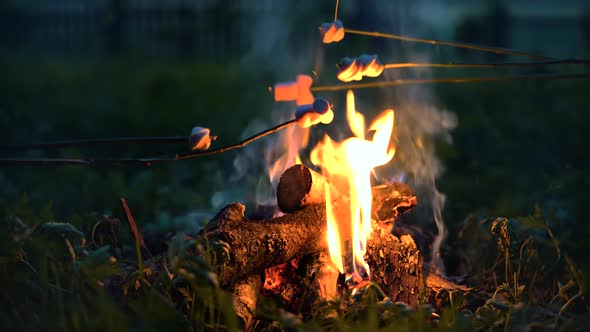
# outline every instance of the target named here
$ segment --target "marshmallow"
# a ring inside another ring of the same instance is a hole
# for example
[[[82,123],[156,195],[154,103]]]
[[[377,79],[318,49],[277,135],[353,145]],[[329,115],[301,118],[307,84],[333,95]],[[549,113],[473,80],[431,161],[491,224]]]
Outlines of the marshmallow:
[[[305,104],[307,105],[302,105],[297,108],[295,112],[295,118],[298,119],[308,113],[315,113],[315,111],[313,107],[313,104]]]
[[[338,66],[339,70],[337,76],[338,79],[344,82],[359,81],[365,76],[372,77],[378,77],[384,71],[384,65],[379,62],[377,55],[362,55],[356,59],[346,57],[342,59]]]
[[[343,25],[341,21],[338,20],[330,23],[323,23],[320,28],[320,32],[322,35],[322,41],[326,44],[334,42],[338,42],[344,38],[345,31]]]
[[[322,98],[318,98],[314,100],[313,104],[313,108],[316,113],[323,114],[327,113],[331,109],[331,105],[326,99]]]
[[[307,105],[303,105],[297,108],[296,113],[295,111],[295,116],[297,120],[297,124],[302,128],[307,128],[320,122],[320,115],[313,110],[312,103]]]
[[[321,114],[320,117],[320,122],[324,123],[322,124],[327,124],[331,123],[334,117],[334,114],[332,110],[330,108],[325,114]]]
[[[210,136],[210,129],[197,126],[192,128],[191,134],[189,138],[189,144],[192,150],[205,150],[209,149],[212,140],[214,140],[218,137],[214,136]]]
[[[307,75],[297,75],[296,81],[292,82],[283,82],[275,84],[274,89],[274,98],[276,102],[283,101],[296,101],[297,106],[303,105],[310,104],[314,102],[313,96],[310,90],[313,80],[311,76]]]
[[[333,119],[334,115],[332,109],[331,110],[332,105],[326,100],[322,98],[318,98],[311,104],[302,105],[298,107],[295,113],[295,117],[299,126],[303,128],[307,128],[313,125],[320,123],[329,124]]]

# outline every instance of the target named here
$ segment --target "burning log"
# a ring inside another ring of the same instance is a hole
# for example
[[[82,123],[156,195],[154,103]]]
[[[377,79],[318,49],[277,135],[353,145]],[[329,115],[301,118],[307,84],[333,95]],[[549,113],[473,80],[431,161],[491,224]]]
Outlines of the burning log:
[[[216,257],[228,257],[227,263],[217,262],[221,266],[218,274],[220,285],[224,287],[231,285],[244,276],[256,272],[260,272],[267,268],[281,264],[297,257],[327,250],[327,245],[325,239],[325,208],[320,205],[314,205],[296,213],[268,220],[256,221],[247,220],[244,215],[245,209],[244,205],[237,203],[232,203],[221,210],[212,221],[208,223],[201,232],[208,240],[212,248],[218,248]]]
[[[399,238],[391,234],[391,228],[383,223],[373,222],[372,234],[367,243],[367,251],[365,255],[365,259],[371,268],[371,279],[377,283],[394,302],[403,302],[412,306],[416,306],[423,279],[423,258],[416,244],[410,235],[403,235]]]
[[[233,284],[246,275],[262,271],[266,268],[275,266],[305,255],[323,252],[327,252],[326,233],[326,212],[323,204],[312,205],[288,215],[268,220],[256,221],[247,220],[244,215],[245,207],[237,202],[223,208],[209,224],[201,232],[208,240],[212,248],[218,248],[217,257],[226,257],[226,264],[218,263],[221,267],[218,274],[220,284],[225,287]],[[408,206],[415,204],[415,196],[402,199],[397,189],[402,188],[406,185],[394,184],[389,187],[390,195],[382,195],[383,199],[392,201],[387,204],[379,202],[378,206],[390,208],[390,216],[385,215],[385,211],[381,211],[381,216],[391,220],[400,213],[407,210],[400,209],[392,203],[395,196],[400,201],[399,205]],[[386,188],[378,188],[384,192]]]
[[[313,283],[316,301],[331,300],[340,295],[338,279],[342,276],[330,261],[328,254],[326,213],[325,202],[312,204],[313,200],[307,200],[292,213],[267,220],[250,221],[244,216],[245,208],[242,204],[232,203],[220,211],[211,222],[200,232],[208,241],[215,254],[218,270],[218,279],[221,287],[234,289],[234,306],[246,329],[251,324],[257,297],[253,293],[256,288],[260,288],[260,276],[264,271],[284,263],[291,264],[304,257],[319,257]],[[373,226],[373,234],[367,243],[366,260],[369,264],[373,278],[388,294],[393,300],[416,304],[418,297],[418,287],[422,279],[422,259],[416,246],[408,235],[400,239],[391,234],[391,222],[400,214],[410,210],[416,203],[416,198],[409,187],[398,182],[390,185],[373,187],[375,216],[385,222],[375,222]],[[296,166],[289,171],[297,175],[283,175],[283,178],[290,179],[297,185],[299,179],[309,176],[316,184],[321,183],[322,177],[302,166]],[[348,199],[337,199],[334,203],[335,209],[344,210]],[[309,193],[322,195],[321,186],[311,184]],[[301,294],[293,294],[293,299],[283,299],[289,307],[289,301],[296,303]]]
[[[280,209],[286,213],[290,213],[311,205],[325,203],[325,195],[324,190],[326,181],[322,175],[300,164],[291,167],[284,172],[280,179],[277,189],[277,202]],[[393,184],[376,186],[372,188],[373,201],[372,202],[372,219],[379,221],[392,221],[405,212],[413,208],[417,203],[415,195],[408,185],[401,183],[391,183]]]

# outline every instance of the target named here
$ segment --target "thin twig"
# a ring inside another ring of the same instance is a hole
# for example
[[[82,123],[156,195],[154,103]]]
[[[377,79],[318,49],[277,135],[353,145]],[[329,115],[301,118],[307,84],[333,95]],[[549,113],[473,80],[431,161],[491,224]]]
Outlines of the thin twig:
[[[533,62],[512,62],[490,63],[417,63],[394,63],[384,64],[384,69],[418,68],[487,68],[510,67],[529,67],[536,66],[559,65],[577,65],[590,66],[590,60],[570,59],[565,59],[563,60]]]
[[[179,160],[197,157],[221,153],[235,149],[241,148],[258,139],[283,129],[297,123],[298,119],[294,119],[283,123],[247,138],[239,143],[214,150],[204,151],[193,151],[185,153],[178,154],[175,158]]]
[[[350,29],[344,29],[345,33],[392,39],[434,45],[441,45],[459,48],[469,49],[500,54],[507,54],[526,57],[539,60],[553,60],[553,58],[517,51],[501,48],[484,46],[472,44],[456,42],[434,40],[410,37],[392,34]]]
[[[557,75],[544,75],[522,76],[487,77],[475,77],[453,78],[414,79],[405,79],[386,81],[363,83],[322,86],[313,87],[309,90],[316,92],[325,91],[335,91],[351,89],[358,89],[384,87],[404,85],[427,84],[452,83],[465,83],[511,81],[540,80],[574,79],[590,79],[590,74],[559,74]]]
[[[122,159],[110,158],[106,159],[84,158],[0,158],[0,166],[61,166],[70,165],[89,166],[93,167],[100,166],[122,166],[145,167],[157,164],[170,162],[203,156],[221,153],[244,147],[255,140],[276,132],[297,123],[297,119],[293,119],[254,135],[238,143],[213,150],[205,151],[194,151],[178,154],[172,157],[168,156],[148,158],[120,158]]]
[[[81,146],[103,145],[126,144],[173,144],[184,143],[188,144],[189,136],[169,136],[165,137],[126,137],[106,138],[92,139],[70,140],[52,142],[27,144],[0,144],[0,150],[29,150],[52,149],[56,149],[68,147]]]
[[[115,159],[84,159],[62,158],[0,158],[0,166],[26,166],[30,165],[39,166],[65,166],[70,165],[89,166],[93,167],[100,166],[128,166],[139,167],[137,166],[146,167],[159,163],[175,161],[176,157],[163,157],[159,158],[141,158],[135,159],[131,158]]]

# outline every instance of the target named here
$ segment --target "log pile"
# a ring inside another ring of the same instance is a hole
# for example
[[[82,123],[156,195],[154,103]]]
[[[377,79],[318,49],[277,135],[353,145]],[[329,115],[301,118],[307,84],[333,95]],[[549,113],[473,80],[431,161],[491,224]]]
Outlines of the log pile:
[[[266,293],[280,294],[286,308],[298,308],[303,290],[296,286],[289,287],[292,277],[285,277],[287,271],[297,271],[302,278],[309,278],[311,270],[313,290],[312,302],[335,299],[342,291],[343,276],[330,264],[326,236],[326,217],[324,187],[325,180],[317,173],[301,165],[295,165],[283,174],[277,189],[277,204],[286,215],[280,217],[254,221],[249,220],[244,216],[245,208],[243,204],[233,203],[223,208],[200,233],[208,239],[211,248],[223,248],[216,254],[220,286],[234,291],[234,306],[246,330],[250,328],[255,314],[257,297],[261,290],[266,288]],[[398,183],[373,188],[372,216],[374,220],[373,233],[367,243],[366,260],[371,270],[371,277],[393,301],[399,301],[416,306],[423,282],[423,258],[414,240],[408,235],[397,237],[391,233],[392,223],[400,215],[412,209],[416,204],[416,197],[407,185]],[[339,196],[334,203],[336,207],[346,200]]]

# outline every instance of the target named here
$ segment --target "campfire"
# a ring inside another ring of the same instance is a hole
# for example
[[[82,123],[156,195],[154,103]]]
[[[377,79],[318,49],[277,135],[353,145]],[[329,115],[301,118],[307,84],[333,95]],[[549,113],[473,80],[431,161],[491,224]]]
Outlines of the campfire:
[[[0,9],[11,26],[33,21],[33,43],[8,37],[4,100],[0,105],[6,136],[0,146],[0,165],[5,197],[0,197],[0,276],[3,286],[0,325],[17,330],[143,329],[192,331],[501,330],[558,329],[568,331],[587,324],[590,311],[584,257],[584,186],[589,179],[580,144],[589,118],[584,115],[586,86],[572,81],[590,79],[589,60],[575,58],[582,48],[565,58],[461,42],[468,39],[508,46],[514,8],[540,39],[529,43],[565,51],[534,24],[551,17],[532,14],[494,1],[488,12],[463,17],[457,4],[450,20],[441,6],[346,2],[343,18],[338,17],[339,0],[326,24],[325,2],[291,3],[198,1],[146,6],[119,1],[87,10],[58,4],[63,11],[13,3]],[[75,58],[53,54],[56,43],[45,37],[43,26],[58,27],[60,37],[80,39],[75,26],[106,35],[81,48],[62,42]],[[101,62],[84,60],[103,40],[115,46]],[[123,47],[129,33],[137,23],[152,35]],[[418,32],[448,33],[454,20],[456,41],[423,38]],[[50,46],[52,57],[39,62],[37,39]],[[443,47],[489,53],[489,58],[446,52]],[[426,88],[433,85],[468,84],[465,90]],[[152,38],[154,56],[144,57],[141,45]],[[446,196],[436,188],[440,178],[451,203],[443,216]],[[566,29],[579,46],[581,33],[571,25]],[[427,53],[406,43],[419,43],[436,49]],[[511,84],[484,92],[482,84]],[[562,85],[543,85],[547,80],[568,80]],[[94,134],[106,130],[98,137],[69,137],[83,133]],[[392,28],[417,35],[399,35],[385,31]],[[573,7],[558,22],[573,18]],[[266,92],[269,77],[279,79]],[[434,13],[443,18],[423,24]],[[528,81],[520,92],[515,81]]]
[[[375,168],[386,165],[394,158],[395,148],[391,143],[394,130],[394,110],[384,110],[367,129],[364,115],[357,110],[353,90],[346,93],[346,116],[353,136],[339,143],[326,136],[311,150],[310,158],[312,165],[294,164],[283,171],[276,187],[276,201],[281,213],[259,220],[249,220],[244,205],[235,202],[222,209],[202,231],[212,248],[220,248],[216,253],[220,286],[233,290],[235,309],[247,329],[253,323],[259,294],[277,299],[287,308],[296,313],[303,305],[309,315],[314,307],[325,301],[338,301],[371,285],[377,285],[390,301],[416,305],[420,295],[427,293],[429,287],[457,288],[461,287],[441,278],[430,278],[431,285],[422,283],[427,274],[423,266],[425,255],[419,248],[425,248],[432,243],[416,243],[411,231],[400,224],[393,233],[393,226],[398,218],[416,206],[417,198],[409,185],[399,182],[382,183],[372,186],[371,181]],[[279,159],[282,166],[286,166],[284,157]],[[294,156],[294,162],[300,162],[300,157]],[[270,168],[276,173],[277,166]]]

